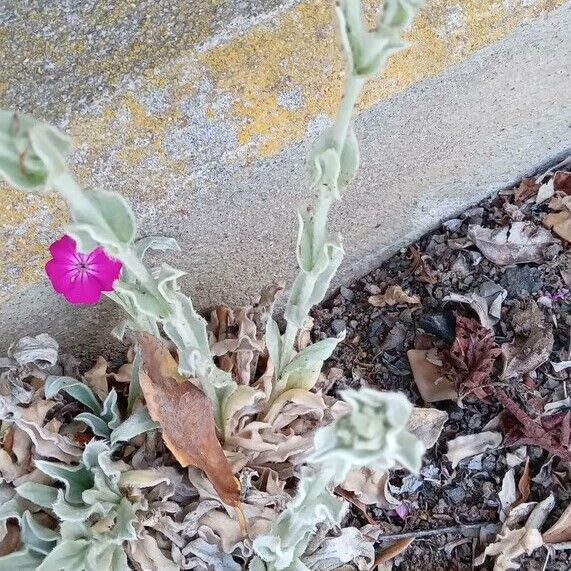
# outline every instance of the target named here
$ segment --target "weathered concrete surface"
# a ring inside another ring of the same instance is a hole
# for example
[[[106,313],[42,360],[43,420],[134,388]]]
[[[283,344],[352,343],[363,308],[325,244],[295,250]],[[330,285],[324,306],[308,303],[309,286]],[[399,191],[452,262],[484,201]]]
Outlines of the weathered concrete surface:
[[[185,254],[167,260],[190,271],[186,286],[201,307],[220,301],[241,302],[274,276],[290,279],[294,272],[295,207],[307,196],[302,164],[306,148],[319,126],[327,122],[339,96],[342,67],[331,29],[329,3],[319,0],[284,5],[259,2],[274,10],[266,20],[262,10],[251,20],[218,21],[218,28],[175,45],[174,52],[146,51],[147,67],[126,63],[121,72],[108,73],[122,58],[71,66],[68,76],[77,79],[67,89],[62,68],[74,61],[67,46],[62,48],[69,58],[50,62],[34,51],[39,72],[33,79],[9,66],[0,103],[55,120],[76,138],[75,169],[81,181],[123,191],[133,203],[145,234],[161,233],[178,237]],[[366,94],[357,126],[364,164],[361,173],[335,211],[333,225],[344,233],[347,256],[340,277],[341,281],[360,274],[437,223],[563,153],[569,145],[569,75],[571,8],[569,3],[521,0],[507,2],[434,0],[428,3],[410,35],[415,47],[399,57]],[[0,237],[4,246],[0,259],[0,282],[4,302],[0,310],[0,349],[21,334],[49,331],[66,346],[107,343],[107,333],[118,314],[107,304],[92,308],[69,307],[49,289],[42,276],[42,261],[65,216],[57,198],[28,197],[0,188]],[[1,56],[9,63],[15,51],[14,16],[0,36]],[[47,37],[57,43],[59,29],[54,23]],[[43,83],[51,71],[53,82]]]

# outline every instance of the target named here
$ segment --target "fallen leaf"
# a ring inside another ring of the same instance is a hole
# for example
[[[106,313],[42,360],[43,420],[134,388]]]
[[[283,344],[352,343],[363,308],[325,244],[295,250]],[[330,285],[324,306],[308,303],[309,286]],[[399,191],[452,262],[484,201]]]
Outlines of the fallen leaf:
[[[492,392],[491,381],[491,375],[496,358],[501,354],[501,350],[495,342],[493,333],[473,319],[456,314],[456,337],[451,347],[443,349],[439,354],[443,364],[443,370],[446,376],[454,382],[461,397],[473,392],[477,398],[484,399]]]
[[[16,522],[12,520],[8,520],[5,524],[6,532],[2,539],[0,539],[0,557],[2,557],[12,553],[17,549],[20,543],[20,531],[19,527]],[[13,569],[17,569],[14,566]]]
[[[493,330],[494,325],[500,320],[502,303],[507,296],[507,292],[504,288],[493,282],[488,281],[481,284],[477,290],[468,294],[459,294],[453,293],[443,298],[444,302],[448,301],[465,304],[472,308],[477,315],[482,325],[488,329]]]
[[[178,373],[177,363],[168,350],[164,342],[146,333],[138,333],[136,338],[141,350],[143,366],[141,368],[140,383],[151,418],[161,425],[163,439],[182,467],[195,466],[203,470],[222,500],[230,506],[237,506],[239,502],[239,486],[216,436],[215,423],[210,402],[203,392]]]
[[[553,544],[571,542],[571,503],[570,503],[554,525],[549,528],[543,535],[544,542],[548,544]]]
[[[424,408],[414,407],[409,418],[407,426],[407,430],[422,442],[426,449],[428,449],[435,445],[449,416],[447,412],[432,408]]]
[[[552,229],[555,233],[568,242],[571,242],[571,196],[567,196],[562,198],[557,197],[551,201],[549,205],[551,209],[556,211],[550,213],[543,219],[543,223],[547,228]]]
[[[393,497],[388,487],[389,483],[389,476],[388,472],[379,471],[367,467],[358,469],[354,469],[350,471],[346,479],[340,487],[344,490],[351,492],[358,501],[365,505],[375,505],[380,508],[385,509],[393,509],[401,502]]]
[[[570,463],[571,461],[571,453],[568,449],[571,430],[571,411],[564,411],[537,419],[533,418],[506,393],[502,388],[496,387],[494,393],[495,397],[499,400],[506,410],[501,414],[500,419],[501,428],[505,435],[505,443],[509,446],[515,446],[530,445],[540,447]]]
[[[547,183],[542,184],[538,190],[535,202],[536,204],[540,204],[551,198],[555,193],[553,177]]]
[[[95,365],[83,375],[87,384],[99,399],[103,402],[107,396],[108,392],[107,374],[108,362],[103,357],[99,356]]]
[[[559,171],[554,174],[553,178],[554,190],[557,192],[562,192],[568,195],[571,195],[571,172]]]
[[[509,513],[512,506],[515,502],[517,497],[516,492],[516,487],[514,473],[514,469],[512,468],[506,472],[502,481],[502,485],[498,495],[500,502],[500,507],[499,518],[501,522],[505,521]]]
[[[414,538],[404,538],[396,541],[392,544],[378,553],[375,559],[373,567],[383,564],[388,561],[392,559],[404,551],[414,540]]]
[[[460,461],[466,458],[478,455],[484,452],[495,449],[502,443],[503,437],[500,432],[490,431],[481,432],[481,433],[459,436],[448,442],[448,451],[445,456],[451,463],[454,469]]]
[[[533,371],[548,360],[553,348],[554,340],[552,327],[545,324],[543,314],[533,299],[526,309],[515,313],[511,320],[516,336],[512,343],[504,343],[501,347],[504,362],[504,366],[501,378],[506,379],[522,376]]]
[[[529,458],[527,458],[525,466],[521,476],[518,482],[518,486],[519,496],[517,500],[514,505],[516,506],[527,501],[531,492],[530,487],[530,479],[529,462]]]
[[[412,349],[407,351],[407,355],[413,376],[414,381],[422,397],[425,402],[437,402],[445,400],[457,400],[458,394],[454,383],[444,376],[442,368],[428,361],[426,358],[429,350]]]
[[[415,279],[421,282],[432,284],[436,284],[438,280],[429,266],[426,260],[429,257],[425,255],[421,255],[419,250],[413,246],[409,246],[409,250],[411,255],[411,263],[403,275],[403,277],[414,274]]]
[[[516,203],[520,203],[524,202],[536,194],[538,190],[540,185],[532,178],[523,178],[521,182],[518,187],[514,189],[514,198]]]
[[[487,556],[496,557],[493,571],[507,571],[511,569],[519,569],[520,565],[515,560],[524,554],[529,555],[545,543],[539,530],[554,506],[555,501],[553,495],[550,496],[535,506],[530,514],[524,527],[517,529],[510,529],[507,519],[495,542],[487,546],[485,551],[473,562],[478,566],[483,564]]]
[[[415,305],[420,304],[420,298],[416,295],[408,295],[398,284],[393,286],[389,286],[383,294],[375,295],[369,297],[368,300],[370,304],[376,307],[382,307],[387,305],[410,304]]]
[[[469,226],[467,236],[473,241],[484,256],[494,263],[501,266],[531,262],[537,262],[543,260],[546,247],[553,243],[554,239],[548,230],[534,225],[529,222],[514,222],[512,225],[496,229],[491,229],[476,225]]]

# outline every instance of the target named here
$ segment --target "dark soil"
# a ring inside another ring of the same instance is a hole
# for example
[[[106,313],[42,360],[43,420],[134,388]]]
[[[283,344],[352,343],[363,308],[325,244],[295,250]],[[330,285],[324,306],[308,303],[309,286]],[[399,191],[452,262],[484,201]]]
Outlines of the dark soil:
[[[444,456],[448,441],[458,435],[477,433],[503,409],[502,405],[493,397],[488,404],[471,396],[464,398],[464,409],[452,401],[442,401],[431,405],[423,401],[413,379],[406,352],[410,348],[446,347],[454,336],[454,325],[446,311],[455,310],[466,316],[476,317],[469,307],[442,301],[449,293],[472,293],[482,282],[491,281],[507,289],[508,295],[503,304],[501,318],[495,328],[495,340],[499,345],[514,338],[509,318],[532,300],[538,301],[547,321],[553,325],[555,343],[549,360],[564,360],[569,346],[571,296],[563,275],[569,254],[569,244],[560,239],[547,249],[541,262],[508,267],[496,265],[484,257],[466,236],[470,223],[492,228],[504,226],[514,220],[529,220],[539,226],[549,210],[548,201],[537,206],[533,196],[518,204],[513,189],[504,191],[424,236],[409,248],[400,251],[377,269],[346,287],[313,313],[316,340],[348,328],[346,338],[336,351],[329,365],[343,370],[331,389],[333,393],[348,387],[369,386],[380,389],[402,391],[417,406],[435,406],[449,413],[449,419],[437,443],[425,456],[420,486],[415,490],[398,495],[408,507],[410,513],[403,518],[394,511],[369,508],[369,513],[388,535],[457,526],[458,531],[418,538],[394,560],[393,570],[445,571],[473,569],[473,559],[486,547],[478,539],[478,528],[462,529],[463,524],[498,524],[498,494],[507,469],[506,454],[518,447],[505,447],[462,461],[454,471]],[[528,445],[524,453],[530,458],[531,494],[528,501],[540,501],[553,492],[557,504],[542,530],[555,522],[569,502],[571,495],[569,467],[557,458],[547,465],[550,455],[539,447]],[[556,375],[548,360],[530,375],[525,387],[520,379],[510,379],[508,389],[516,400],[526,391],[548,403],[566,398],[569,369]],[[540,547],[531,557],[524,557],[521,570],[571,570],[571,551],[560,551],[552,554],[546,564],[547,550]],[[390,285],[398,285],[409,294],[419,295],[422,304],[375,307],[368,302],[369,295],[382,292]],[[438,329],[442,338],[428,334],[434,321],[425,317],[438,315],[446,326]],[[397,472],[390,483],[399,487],[407,473]],[[516,483],[524,468],[523,463],[515,467]],[[490,381],[499,383],[499,363]],[[482,569],[493,569],[493,560],[488,558]],[[419,253],[425,264],[413,269]],[[354,516],[364,525],[364,517],[354,510]]]

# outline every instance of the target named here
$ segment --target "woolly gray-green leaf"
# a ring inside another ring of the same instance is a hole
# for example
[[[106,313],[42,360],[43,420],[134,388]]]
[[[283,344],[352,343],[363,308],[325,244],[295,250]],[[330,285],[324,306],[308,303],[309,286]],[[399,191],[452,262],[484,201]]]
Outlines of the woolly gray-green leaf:
[[[47,527],[39,523],[28,510],[23,515],[21,522],[21,536],[22,542],[32,550],[38,553],[46,555],[53,549],[59,536],[59,534]]]
[[[108,426],[111,430],[115,429],[119,425],[121,421],[120,414],[117,403],[117,394],[114,388],[108,394],[103,404],[103,407],[101,413],[101,418],[106,422]]]
[[[83,491],[92,487],[94,483],[93,474],[82,465],[74,466],[67,466],[63,464],[39,460],[35,461],[36,467],[44,473],[53,478],[63,483],[65,490],[65,499],[76,504],[81,504]]]
[[[87,413],[81,413],[76,416],[75,419],[76,420],[84,422],[92,431],[96,435],[105,438],[109,438],[111,431],[106,421],[94,414],[85,412]]]
[[[147,409],[140,409],[129,417],[112,432],[110,436],[111,444],[114,445],[119,442],[123,441],[127,441],[143,433],[160,428],[160,424],[152,420],[149,415]]]
[[[34,482],[25,482],[16,488],[17,493],[22,497],[38,506],[50,509],[57,498],[57,489],[51,486],[46,485]]]
[[[53,376],[51,375],[46,378],[44,388],[46,398],[51,398],[60,391],[63,391],[89,408],[98,415],[101,411],[101,406],[94,394],[86,384],[71,377],[63,376]]]
[[[71,141],[68,137],[52,126],[40,122],[26,115],[0,110],[0,176],[9,184],[25,192],[43,192],[50,189],[53,179],[60,175],[65,169],[65,158],[71,147]]]
[[[269,356],[276,369],[279,368],[281,351],[281,335],[277,324],[274,319],[270,317],[267,322],[265,334],[265,341]]]
[[[64,541],[60,543],[50,552],[37,569],[37,571],[60,571],[68,569],[72,569],[75,571],[83,571],[86,569],[85,560],[89,547],[89,541],[82,539],[70,541]]]
[[[0,571],[37,571],[43,559],[43,554],[32,551],[29,547],[24,546],[20,549],[5,556],[0,556]]]
[[[141,358],[141,353],[139,349],[137,349],[133,360],[131,378],[128,391],[128,400],[127,413],[129,416],[132,412],[135,404],[141,394],[140,378]]]

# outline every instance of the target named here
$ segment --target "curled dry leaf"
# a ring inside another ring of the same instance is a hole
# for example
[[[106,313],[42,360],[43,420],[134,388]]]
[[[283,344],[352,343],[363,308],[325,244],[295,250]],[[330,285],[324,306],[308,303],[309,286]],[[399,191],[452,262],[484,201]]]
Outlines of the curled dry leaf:
[[[543,219],[543,223],[547,228],[552,229],[555,233],[566,241],[571,243],[571,196],[565,196],[564,198],[556,197],[550,202],[549,206],[554,212],[550,213]]]
[[[416,295],[410,295],[403,290],[400,286],[396,285],[392,286],[389,286],[383,294],[375,295],[369,297],[368,300],[370,304],[376,307],[382,307],[388,305],[408,304],[415,305],[420,304],[420,298]]]
[[[554,241],[550,232],[543,228],[534,225],[528,222],[514,222],[511,226],[499,228],[494,230],[477,225],[471,225],[468,230],[468,238],[473,241],[484,256],[494,263],[502,266],[523,263],[540,261],[544,259],[545,249]]]
[[[83,375],[87,384],[101,401],[102,403],[104,401],[108,393],[107,373],[108,363],[102,356],[99,356],[95,365]]]
[[[468,294],[459,294],[453,293],[443,298],[443,301],[449,301],[469,305],[477,315],[482,325],[487,328],[493,330],[494,325],[500,320],[502,303],[507,296],[507,291],[503,288],[493,282],[489,281],[484,283],[475,291]]]
[[[527,501],[531,492],[530,485],[530,477],[529,462],[529,458],[527,458],[525,466],[521,476],[518,482],[518,488],[519,496],[516,501],[514,505],[516,506]]]
[[[523,527],[518,529],[510,529],[508,520],[504,523],[502,530],[495,542],[487,546],[485,550],[475,561],[475,565],[482,565],[488,556],[495,557],[494,571],[506,571],[520,568],[520,563],[514,561],[524,554],[529,555],[545,543],[539,530],[554,506],[555,501],[552,494],[550,496],[535,506]],[[523,503],[520,507],[527,506]]]
[[[366,505],[375,505],[380,508],[387,509],[393,509],[400,504],[400,501],[393,497],[388,488],[389,480],[389,476],[388,472],[384,472],[365,467],[360,469],[351,470],[348,475],[345,481],[340,487],[344,490],[351,492],[358,501]]]
[[[544,542],[548,544],[555,544],[571,542],[571,503],[570,503],[555,524],[548,529],[543,535]]]
[[[407,430],[422,442],[426,449],[428,449],[435,445],[441,433],[445,423],[448,419],[448,413],[434,408],[423,408],[415,407],[412,411],[407,426]]]
[[[222,500],[230,506],[237,506],[239,502],[239,487],[216,435],[215,424],[210,402],[203,392],[186,379],[179,375],[176,361],[169,352],[164,342],[148,334],[140,333],[136,337],[141,350],[143,366],[141,367],[140,382],[151,418],[161,424],[163,439],[182,467],[195,466],[203,470]]]
[[[429,351],[427,350],[412,349],[407,351],[407,355],[412,372],[414,381],[422,397],[425,402],[437,402],[445,400],[455,400],[459,397],[454,383],[444,376],[442,368],[428,361],[426,357]]]
[[[498,495],[500,502],[500,507],[499,518],[501,522],[505,521],[509,513],[511,508],[515,502],[517,497],[514,470],[513,468],[506,472],[502,481],[502,485]]]
[[[451,463],[454,469],[461,460],[480,454],[487,451],[496,449],[502,443],[503,437],[500,432],[490,431],[481,432],[481,433],[459,436],[448,442],[448,451],[445,456]]]
[[[532,178],[523,178],[521,182],[518,187],[514,189],[514,198],[516,203],[521,203],[532,197],[536,194],[538,190],[540,185]]]
[[[552,327],[545,324],[543,314],[533,299],[526,310],[516,312],[512,319],[512,323],[516,336],[513,342],[502,344],[501,350],[504,361],[504,366],[501,378],[506,379],[514,377],[520,377],[536,369],[548,360],[553,348],[554,340]]]

